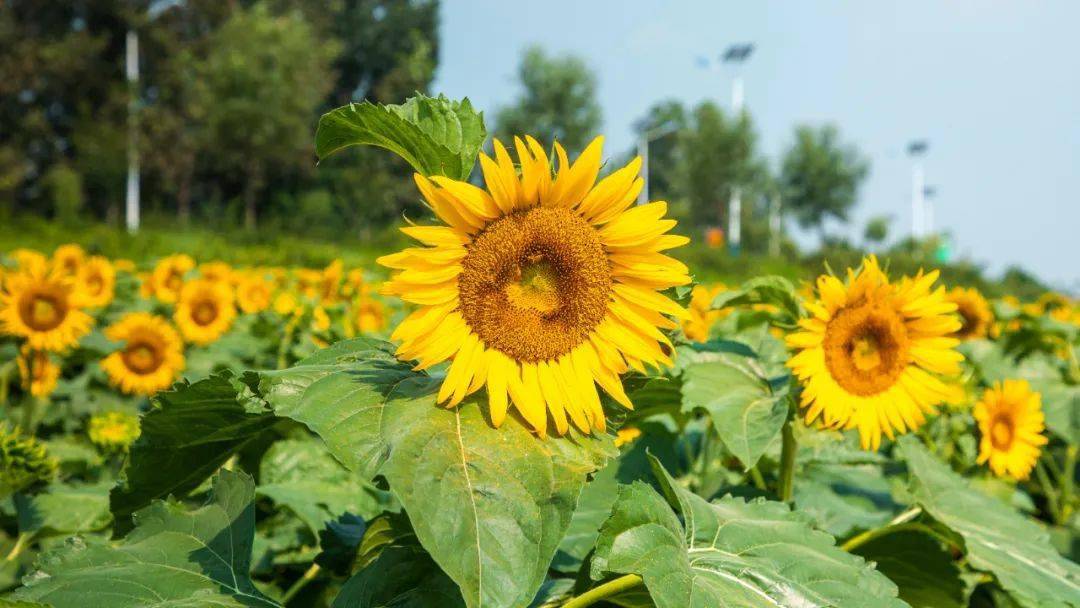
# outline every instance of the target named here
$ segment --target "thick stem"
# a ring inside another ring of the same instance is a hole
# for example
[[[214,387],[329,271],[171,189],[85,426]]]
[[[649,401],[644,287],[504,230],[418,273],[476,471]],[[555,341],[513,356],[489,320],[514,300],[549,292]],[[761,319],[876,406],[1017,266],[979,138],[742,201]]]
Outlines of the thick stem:
[[[750,469],[749,474],[751,479],[753,483],[756,488],[763,491],[767,490],[767,486],[763,477],[759,469],[755,466]]]
[[[562,608],[584,608],[605,599],[627,590],[637,587],[643,583],[642,579],[639,575],[630,574],[614,579],[596,587],[579,596],[571,599],[562,605]]]
[[[911,529],[908,523],[919,515],[922,511],[921,507],[912,507],[896,516],[883,526],[865,531],[851,538],[840,546],[841,548],[849,552],[877,538],[902,530]]]
[[[1036,460],[1036,476],[1047,502],[1047,506],[1050,512],[1052,521],[1061,522],[1061,504],[1058,499],[1057,491],[1050,480],[1044,464],[1042,460]]]
[[[313,564],[286,592],[282,598],[282,605],[287,604],[312,580],[317,576],[321,569],[318,564]]]
[[[780,469],[778,483],[778,494],[781,501],[790,502],[793,496],[794,473],[797,449],[797,444],[794,434],[795,415],[793,408],[782,430],[782,445]]]

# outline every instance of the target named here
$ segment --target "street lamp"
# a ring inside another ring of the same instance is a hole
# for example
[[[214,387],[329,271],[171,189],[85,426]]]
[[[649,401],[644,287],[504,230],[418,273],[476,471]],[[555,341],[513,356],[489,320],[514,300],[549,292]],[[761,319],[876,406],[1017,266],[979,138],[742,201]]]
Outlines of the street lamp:
[[[755,47],[752,43],[743,43],[729,46],[721,57],[721,62],[728,64],[734,64],[736,68],[732,84],[732,111],[737,117],[743,111],[744,99],[744,87],[742,77],[738,68],[749,58]],[[728,208],[729,225],[728,230],[730,247],[733,254],[738,254],[741,243],[741,187],[736,184],[731,191]]]
[[[911,203],[912,215],[912,238],[917,240],[925,235],[925,202],[926,190],[922,159],[928,150],[929,144],[927,140],[913,140],[908,144],[907,151],[909,155],[913,160],[912,173]]]
[[[927,235],[931,236],[935,235],[934,204],[933,200],[937,191],[936,187],[932,186],[924,186],[923,191],[924,218],[925,230]]]
[[[649,157],[648,148],[651,141],[661,138],[674,132],[679,128],[672,120],[650,129],[643,129],[639,134],[638,142],[637,146],[638,154],[642,161],[641,173],[643,178],[643,186],[638,196],[637,205],[643,205],[649,203],[649,188],[650,184],[649,171]]]

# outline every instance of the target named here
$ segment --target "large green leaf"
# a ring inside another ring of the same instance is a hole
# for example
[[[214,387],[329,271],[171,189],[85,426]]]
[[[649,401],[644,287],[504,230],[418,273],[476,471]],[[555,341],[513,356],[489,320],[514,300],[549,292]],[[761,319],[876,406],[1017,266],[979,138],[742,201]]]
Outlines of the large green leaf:
[[[123,481],[111,492],[110,503],[117,530],[122,532],[130,528],[130,514],[154,500],[172,495],[181,496],[199,486],[248,441],[278,420],[257,400],[244,395],[250,392],[239,380],[227,372],[191,384],[179,383],[172,390],[159,393],[154,399],[156,407],[141,418],[141,436],[132,446]]]
[[[899,597],[915,608],[964,608],[966,601],[965,585],[959,568],[950,555],[935,538],[923,532],[912,530],[905,530],[882,536],[857,548],[853,552],[876,564],[877,569],[899,586]]]
[[[223,607],[275,607],[279,605],[257,591],[248,574],[255,520],[253,504],[254,485],[249,476],[223,470],[214,481],[211,498],[204,506],[190,511],[178,503],[158,501],[135,514],[136,527],[122,542],[114,544],[97,539],[74,537],[64,545],[45,554],[39,561],[36,572],[25,578],[25,586],[11,595],[12,599],[46,602],[57,608],[150,608],[210,606]]]
[[[760,500],[748,502],[730,496],[711,503],[676,484],[657,462],[656,471],[668,501],[642,481],[621,488],[611,516],[601,532],[592,563],[592,577],[598,579],[607,573],[640,574],[658,608],[791,607],[803,608],[833,606],[878,608],[907,606],[896,597],[897,587],[861,558],[836,548],[833,537],[810,528],[809,520],[782,503]],[[672,506],[683,516],[681,523]]]
[[[682,392],[684,412],[699,409],[708,413],[718,435],[728,449],[749,469],[756,464],[771,442],[777,438],[787,417],[789,408],[785,382],[778,391],[772,390],[769,382],[755,371],[749,359],[738,361],[733,357],[724,356],[720,359],[693,364],[684,371]]]
[[[464,606],[460,591],[451,579],[432,561],[431,557],[418,547],[405,545],[387,547],[372,564],[349,579],[345,584],[332,604],[332,608],[355,608],[424,607],[455,608]]]
[[[67,484],[57,483],[50,486],[43,492],[30,497],[22,494],[15,494],[15,501],[20,532],[35,532],[39,537],[44,534],[69,534],[95,531],[105,528],[112,519],[109,509],[109,489],[112,484]]]
[[[1080,607],[1080,567],[1059,555],[1050,544],[1047,531],[1019,514],[1000,501],[971,488],[968,482],[935,457],[913,436],[905,436],[898,441],[910,472],[910,491],[915,501],[933,517],[963,537],[969,562],[972,567],[992,573],[1004,588],[1023,606],[1046,608]]]
[[[453,101],[441,96],[433,98],[418,94],[400,105],[376,105],[369,102],[353,103],[328,112],[321,117],[316,134],[316,152],[321,160],[344,148],[359,145],[372,145],[390,150],[403,158],[418,172],[426,176],[441,175],[460,180],[467,179],[473,168],[480,148],[486,136],[482,113],[477,113],[467,98],[460,101]]]
[[[439,566],[461,587],[467,606],[525,606],[539,589],[558,545],[566,531],[586,476],[600,468],[614,450],[610,435],[586,436],[572,432],[563,438],[538,439],[515,417],[496,430],[485,418],[485,409],[476,397],[451,410],[435,406],[434,398],[441,379],[419,374],[390,356],[391,346],[371,339],[344,341],[288,370],[264,373],[259,389],[278,414],[301,421],[321,437],[340,461],[367,476],[383,475],[409,516],[418,539]]]
[[[885,524],[893,515],[898,506],[892,499],[890,482],[879,467],[872,465],[811,464],[803,467],[796,477],[794,483],[794,505],[797,510],[809,516],[817,527],[837,537],[846,537],[856,531],[869,529]]]
[[[610,514],[612,505],[616,499],[619,485],[617,477],[619,468],[619,462],[611,462],[594,477],[583,489],[566,533],[560,544],[550,568],[563,572],[570,573],[577,572],[588,554],[592,549],[599,534],[599,530]]]

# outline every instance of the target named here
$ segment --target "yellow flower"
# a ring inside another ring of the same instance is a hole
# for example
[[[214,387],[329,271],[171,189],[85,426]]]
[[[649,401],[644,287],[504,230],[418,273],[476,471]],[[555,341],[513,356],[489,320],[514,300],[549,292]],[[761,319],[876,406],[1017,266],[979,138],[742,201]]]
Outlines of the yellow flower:
[[[384,305],[380,302],[363,293],[356,301],[352,310],[352,316],[356,331],[361,334],[366,334],[375,333],[383,330],[386,326],[387,321]]]
[[[11,252],[11,256],[16,262],[20,270],[27,270],[32,268],[43,267],[47,266],[49,262],[48,258],[40,252],[30,249],[24,248],[20,248]]]
[[[181,333],[188,342],[200,345],[206,345],[216,340],[230,328],[236,316],[233,294],[228,285],[200,279],[186,283],[182,289],[174,315],[174,319]]]
[[[184,284],[186,274],[195,267],[195,262],[191,257],[185,254],[176,254],[160,260],[154,268],[151,279],[151,289],[154,296],[163,303],[171,304],[177,302]]]
[[[254,314],[265,310],[270,306],[273,296],[274,287],[273,283],[258,275],[250,275],[239,279],[236,290],[237,304],[242,311],[247,314]]]
[[[231,283],[233,278],[233,271],[230,265],[221,261],[214,261],[212,262],[204,263],[199,266],[199,272],[202,278],[209,281]]]
[[[120,258],[113,261],[113,265],[116,270],[120,272],[134,273],[136,270],[136,264],[132,260]]]
[[[297,282],[297,289],[300,295],[309,299],[316,299],[321,292],[322,281],[324,276],[322,271],[306,268],[300,268],[295,271]]]
[[[138,416],[123,412],[112,411],[94,415],[90,418],[87,428],[87,434],[93,444],[106,451],[127,451],[132,443],[140,436],[141,432]]]
[[[632,408],[619,376],[630,368],[671,365],[672,344],[660,330],[678,327],[666,314],[683,319],[687,311],[657,291],[689,282],[686,265],[660,252],[688,243],[685,237],[666,234],[677,222],[664,218],[668,206],[663,201],[632,207],[642,185],[639,158],[596,183],[602,163],[602,137],[592,141],[572,166],[560,144],[554,144],[560,168],[554,179],[545,149],[532,138],[514,140],[522,175],[502,144],[494,141],[496,160],[480,155],[487,190],[440,176],[414,178],[425,200],[445,225],[405,227],[401,230],[428,247],[414,247],[379,259],[380,264],[397,271],[382,291],[421,307],[398,325],[391,338],[402,341],[396,355],[403,360],[417,360],[417,370],[453,360],[436,400],[451,408],[486,384],[492,424],[501,426],[511,403],[540,436],[547,436],[549,415],[557,433],[566,433],[570,423],[585,432],[606,427],[595,382],[624,407]]]
[[[43,265],[5,276],[5,291],[0,294],[0,332],[25,338],[28,346],[35,350],[62,351],[78,343],[79,339],[90,331],[93,319],[79,307],[72,278],[61,274],[59,268],[48,272]]]
[[[632,442],[642,435],[642,433],[640,429],[636,427],[625,427],[618,430],[614,443],[617,448]]]
[[[995,475],[1002,476],[1008,475],[1021,480],[1027,479],[1039,456],[1041,447],[1049,441],[1042,433],[1044,429],[1044,417],[1041,407],[1040,393],[1032,391],[1026,380],[1005,380],[986,390],[980,401],[976,403],[973,413],[981,433],[979,464],[988,462]]]
[[[80,303],[88,308],[98,308],[106,306],[113,301],[116,277],[114,266],[106,258],[99,256],[92,256],[80,268],[77,275],[76,288]]]
[[[832,276],[820,276],[817,281],[818,299],[804,303],[812,316],[799,321],[800,330],[787,336],[787,345],[798,351],[787,364],[803,384],[801,402],[808,425],[821,416],[826,426],[845,429],[858,428],[863,449],[877,450],[883,433],[890,438],[919,427],[940,403],[961,398],[958,387],[939,378],[958,374],[962,356],[954,350],[959,340],[949,336],[960,327],[955,304],[947,301],[944,288],[930,291],[939,274],[935,271],[891,283],[873,256],[866,258],[859,273],[849,269],[847,284]]]
[[[66,276],[76,276],[84,261],[86,256],[82,247],[76,244],[67,244],[59,246],[54,252],[52,259],[53,264]]]
[[[313,311],[312,320],[312,328],[316,331],[324,332],[329,330],[331,325],[331,321],[329,316],[325,309],[321,306],[316,306]]]
[[[127,313],[122,319],[105,330],[105,335],[111,340],[124,343],[122,348],[103,359],[101,365],[112,383],[128,394],[151,395],[170,386],[177,378],[184,365],[183,344],[176,330],[162,317],[143,312]]]
[[[297,311],[299,307],[299,304],[296,297],[288,291],[280,294],[274,299],[273,308],[276,313],[282,316],[287,316]]]
[[[26,349],[24,346],[17,360],[22,385],[33,397],[41,397],[48,396],[55,390],[60,373],[60,367],[52,360],[47,351]]]
[[[986,299],[975,289],[953,288],[948,294],[947,299],[957,305],[957,311],[961,319],[961,328],[953,335],[962,340],[974,339],[986,337],[990,332],[993,322],[993,314]]]
[[[349,297],[358,295],[365,292],[367,285],[364,279],[364,275],[362,269],[351,269],[347,274],[342,289],[342,294]]]
[[[341,260],[333,260],[322,272],[319,284],[319,289],[318,298],[325,304],[329,304],[338,302],[343,274],[343,265]]]
[[[711,310],[712,300],[726,288],[721,283],[710,288],[700,284],[694,286],[691,295],[691,301],[688,308],[689,317],[682,322],[683,331],[687,338],[696,342],[703,342],[707,340],[712,326],[715,322],[730,312],[729,310]]]

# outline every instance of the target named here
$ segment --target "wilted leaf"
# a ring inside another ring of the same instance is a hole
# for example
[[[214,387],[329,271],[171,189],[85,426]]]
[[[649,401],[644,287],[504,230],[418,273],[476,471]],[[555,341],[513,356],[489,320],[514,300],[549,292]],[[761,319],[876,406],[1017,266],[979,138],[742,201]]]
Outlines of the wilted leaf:
[[[931,516],[963,537],[969,562],[973,568],[991,572],[1004,588],[1023,606],[1046,608],[1080,606],[1080,567],[1062,557],[1052,548],[1047,531],[999,501],[970,488],[968,482],[930,454],[915,436],[901,437],[899,444],[911,473],[910,489],[914,498]]]
[[[45,554],[39,561],[36,572],[25,579],[26,586],[17,590],[11,597],[18,600],[43,601],[57,608],[81,608],[92,605],[114,608],[171,608],[179,606],[274,607],[280,606],[257,590],[248,575],[255,520],[253,504],[254,483],[247,475],[222,471],[214,481],[212,494],[206,505],[191,511],[176,503],[158,501],[135,514],[136,527],[122,542],[114,544],[97,539],[72,538],[65,544]]]

